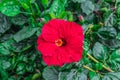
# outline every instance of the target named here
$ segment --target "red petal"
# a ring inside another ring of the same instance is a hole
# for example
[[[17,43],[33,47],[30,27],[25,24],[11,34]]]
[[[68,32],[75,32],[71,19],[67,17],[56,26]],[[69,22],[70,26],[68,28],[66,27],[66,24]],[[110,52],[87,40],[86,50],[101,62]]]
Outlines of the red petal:
[[[71,24],[71,28],[69,29],[69,33],[66,39],[67,43],[67,47],[68,46],[75,50],[83,50],[82,46],[83,48],[84,38],[83,30],[81,26],[73,22]],[[69,26],[70,26],[70,25],[69,24]],[[70,35],[72,36],[69,36]]]
[[[70,59],[68,52],[64,49],[66,48],[58,48],[55,52],[55,54],[54,55],[49,57],[50,56],[43,56],[43,59],[46,64],[50,66],[53,65],[61,66],[65,63],[67,63],[72,62],[68,59]]]
[[[54,66],[52,65],[61,66],[64,65],[59,61],[58,56],[57,54],[50,57],[48,56],[42,56],[45,63],[49,66]]]
[[[39,37],[37,42],[38,46],[38,50],[42,53],[43,59],[46,64],[50,66],[52,65],[56,65],[61,66],[66,63],[69,63],[79,61],[82,57],[83,45],[84,37],[83,30],[81,26],[73,22],[69,22],[64,20],[56,19],[52,20],[51,20],[43,26],[42,33],[43,34]],[[65,39],[66,43],[66,45],[65,46],[57,47],[55,44],[55,40],[60,39],[58,38],[62,38]]]
[[[82,57],[82,51],[80,50],[76,50],[69,48],[67,48],[68,54],[69,52],[70,62],[75,62],[79,61]]]
[[[37,49],[42,53],[42,55],[48,56],[52,56],[54,53],[57,47],[54,43],[51,43],[44,41],[43,37],[42,39],[42,34],[40,38],[39,36],[37,43],[38,43]]]
[[[43,26],[42,31],[43,38],[47,41],[53,42],[60,37],[58,37],[58,33],[57,29],[59,26],[57,19],[52,19],[54,20],[51,20]]]

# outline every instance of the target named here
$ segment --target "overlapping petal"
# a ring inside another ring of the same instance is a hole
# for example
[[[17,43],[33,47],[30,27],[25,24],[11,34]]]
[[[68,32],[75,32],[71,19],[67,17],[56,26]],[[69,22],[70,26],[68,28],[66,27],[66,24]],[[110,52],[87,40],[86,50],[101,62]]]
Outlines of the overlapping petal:
[[[43,54],[41,55],[48,56],[52,56],[54,53],[57,47],[54,43],[52,43],[48,42],[43,39],[42,35],[38,38],[37,42],[38,46],[37,47],[38,51],[39,51]]]
[[[78,61],[82,58],[83,46],[84,36],[82,26],[79,25],[74,22],[71,22],[60,19],[54,19],[52,20],[51,20],[43,26],[42,32],[38,39],[37,44],[38,44],[37,49],[41,52],[44,62],[49,66],[53,65],[62,66],[64,64]],[[62,43],[66,43],[64,45],[60,46],[56,45],[55,42],[58,39],[60,39],[65,42]]]

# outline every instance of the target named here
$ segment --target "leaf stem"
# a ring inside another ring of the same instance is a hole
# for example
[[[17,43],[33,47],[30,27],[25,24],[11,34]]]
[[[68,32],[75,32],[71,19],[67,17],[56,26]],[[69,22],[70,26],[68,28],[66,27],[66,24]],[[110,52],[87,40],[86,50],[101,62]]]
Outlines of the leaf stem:
[[[100,61],[97,60],[88,53],[87,52],[88,57],[95,62],[98,63]],[[103,68],[110,72],[115,72],[113,70],[103,64],[102,63]]]
[[[89,67],[85,65],[83,65],[83,67],[93,72],[97,72],[96,71]]]
[[[101,78],[102,77],[104,76],[102,75],[88,66],[84,65],[83,66],[83,67],[93,72],[95,72],[99,74]]]
[[[98,61],[88,53],[87,52],[88,57],[94,61],[94,62],[98,63],[100,61]]]
[[[89,34],[94,25],[92,24],[90,24],[88,29],[86,33],[85,33],[87,36],[88,32]]]

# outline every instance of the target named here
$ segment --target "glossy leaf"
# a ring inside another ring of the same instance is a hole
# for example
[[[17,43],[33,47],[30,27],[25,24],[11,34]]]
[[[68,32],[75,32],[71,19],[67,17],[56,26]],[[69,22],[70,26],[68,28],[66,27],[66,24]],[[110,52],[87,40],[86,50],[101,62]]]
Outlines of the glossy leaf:
[[[63,1],[59,0],[54,0],[53,4],[51,6],[50,11],[50,15],[54,16],[53,15],[55,16],[53,17],[57,17],[56,18],[60,16],[58,15],[62,15],[61,14],[65,9],[65,5],[67,1],[68,0]]]
[[[71,72],[67,75],[66,80],[87,80],[87,76],[83,73],[80,73],[75,70],[71,70]]]
[[[67,77],[68,72],[60,72],[58,78],[58,80],[66,80],[66,75]]]
[[[98,36],[103,39],[110,39],[116,37],[117,35],[116,29],[112,27],[103,27],[99,29],[98,32]]]
[[[118,67],[120,64],[120,49],[116,49],[118,50],[113,51],[110,57],[110,62],[112,65],[113,66]]]
[[[11,22],[16,25],[24,25],[27,21],[26,17],[23,15],[18,15],[16,16],[11,18]]]
[[[20,13],[20,7],[18,6],[18,2],[14,0],[3,0],[0,4],[0,11],[4,14],[8,16],[14,16]]]
[[[15,41],[19,42],[20,41],[30,37],[39,29],[37,28],[25,27],[24,28],[14,35],[14,37]]]
[[[100,80],[100,76],[94,72],[90,72],[89,74],[90,76],[90,80]]]
[[[83,12],[88,15],[93,12],[94,8],[94,4],[90,1],[86,0],[88,1],[85,1],[81,3],[81,7]]]
[[[96,42],[93,48],[93,56],[96,58],[100,60],[106,60],[108,57],[108,52],[106,46],[105,46],[102,44],[98,42]],[[104,57],[103,58],[103,56],[104,56]]]
[[[42,5],[46,8],[49,2],[48,0],[41,0]]]
[[[0,54],[5,55],[9,55],[11,53],[10,50],[14,50],[14,47],[11,47],[14,42],[14,41],[15,40],[11,39],[5,42],[0,44]]]
[[[44,79],[47,80],[58,80],[58,73],[59,75],[58,70],[57,72],[54,68],[50,67],[46,67],[43,72],[42,74]]]
[[[102,79],[103,80],[120,80],[120,75],[119,77],[120,73],[120,72],[116,72],[112,73],[109,73],[105,75]]]
[[[73,2],[76,2],[80,3],[85,1],[87,0],[73,0]]]
[[[8,69],[11,65],[11,63],[7,61],[3,60],[0,60],[1,62],[0,61],[0,66],[4,67],[2,68],[4,69]]]
[[[1,35],[1,34],[5,33],[8,29],[9,30],[11,25],[10,22],[9,22],[7,17],[0,13],[0,37]]]

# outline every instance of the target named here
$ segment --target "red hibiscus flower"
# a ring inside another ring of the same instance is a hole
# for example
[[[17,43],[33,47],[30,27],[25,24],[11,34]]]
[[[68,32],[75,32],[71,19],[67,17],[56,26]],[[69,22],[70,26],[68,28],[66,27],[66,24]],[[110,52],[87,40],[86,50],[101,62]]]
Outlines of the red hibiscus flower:
[[[37,44],[38,44],[37,49],[41,52],[42,56],[43,59],[45,63],[49,66],[54,65],[61,66],[66,63],[69,63],[79,61],[82,57],[83,46],[84,36],[82,27],[74,22],[71,22],[60,19],[54,19],[52,20],[51,20],[43,26],[41,35],[38,37]]]

